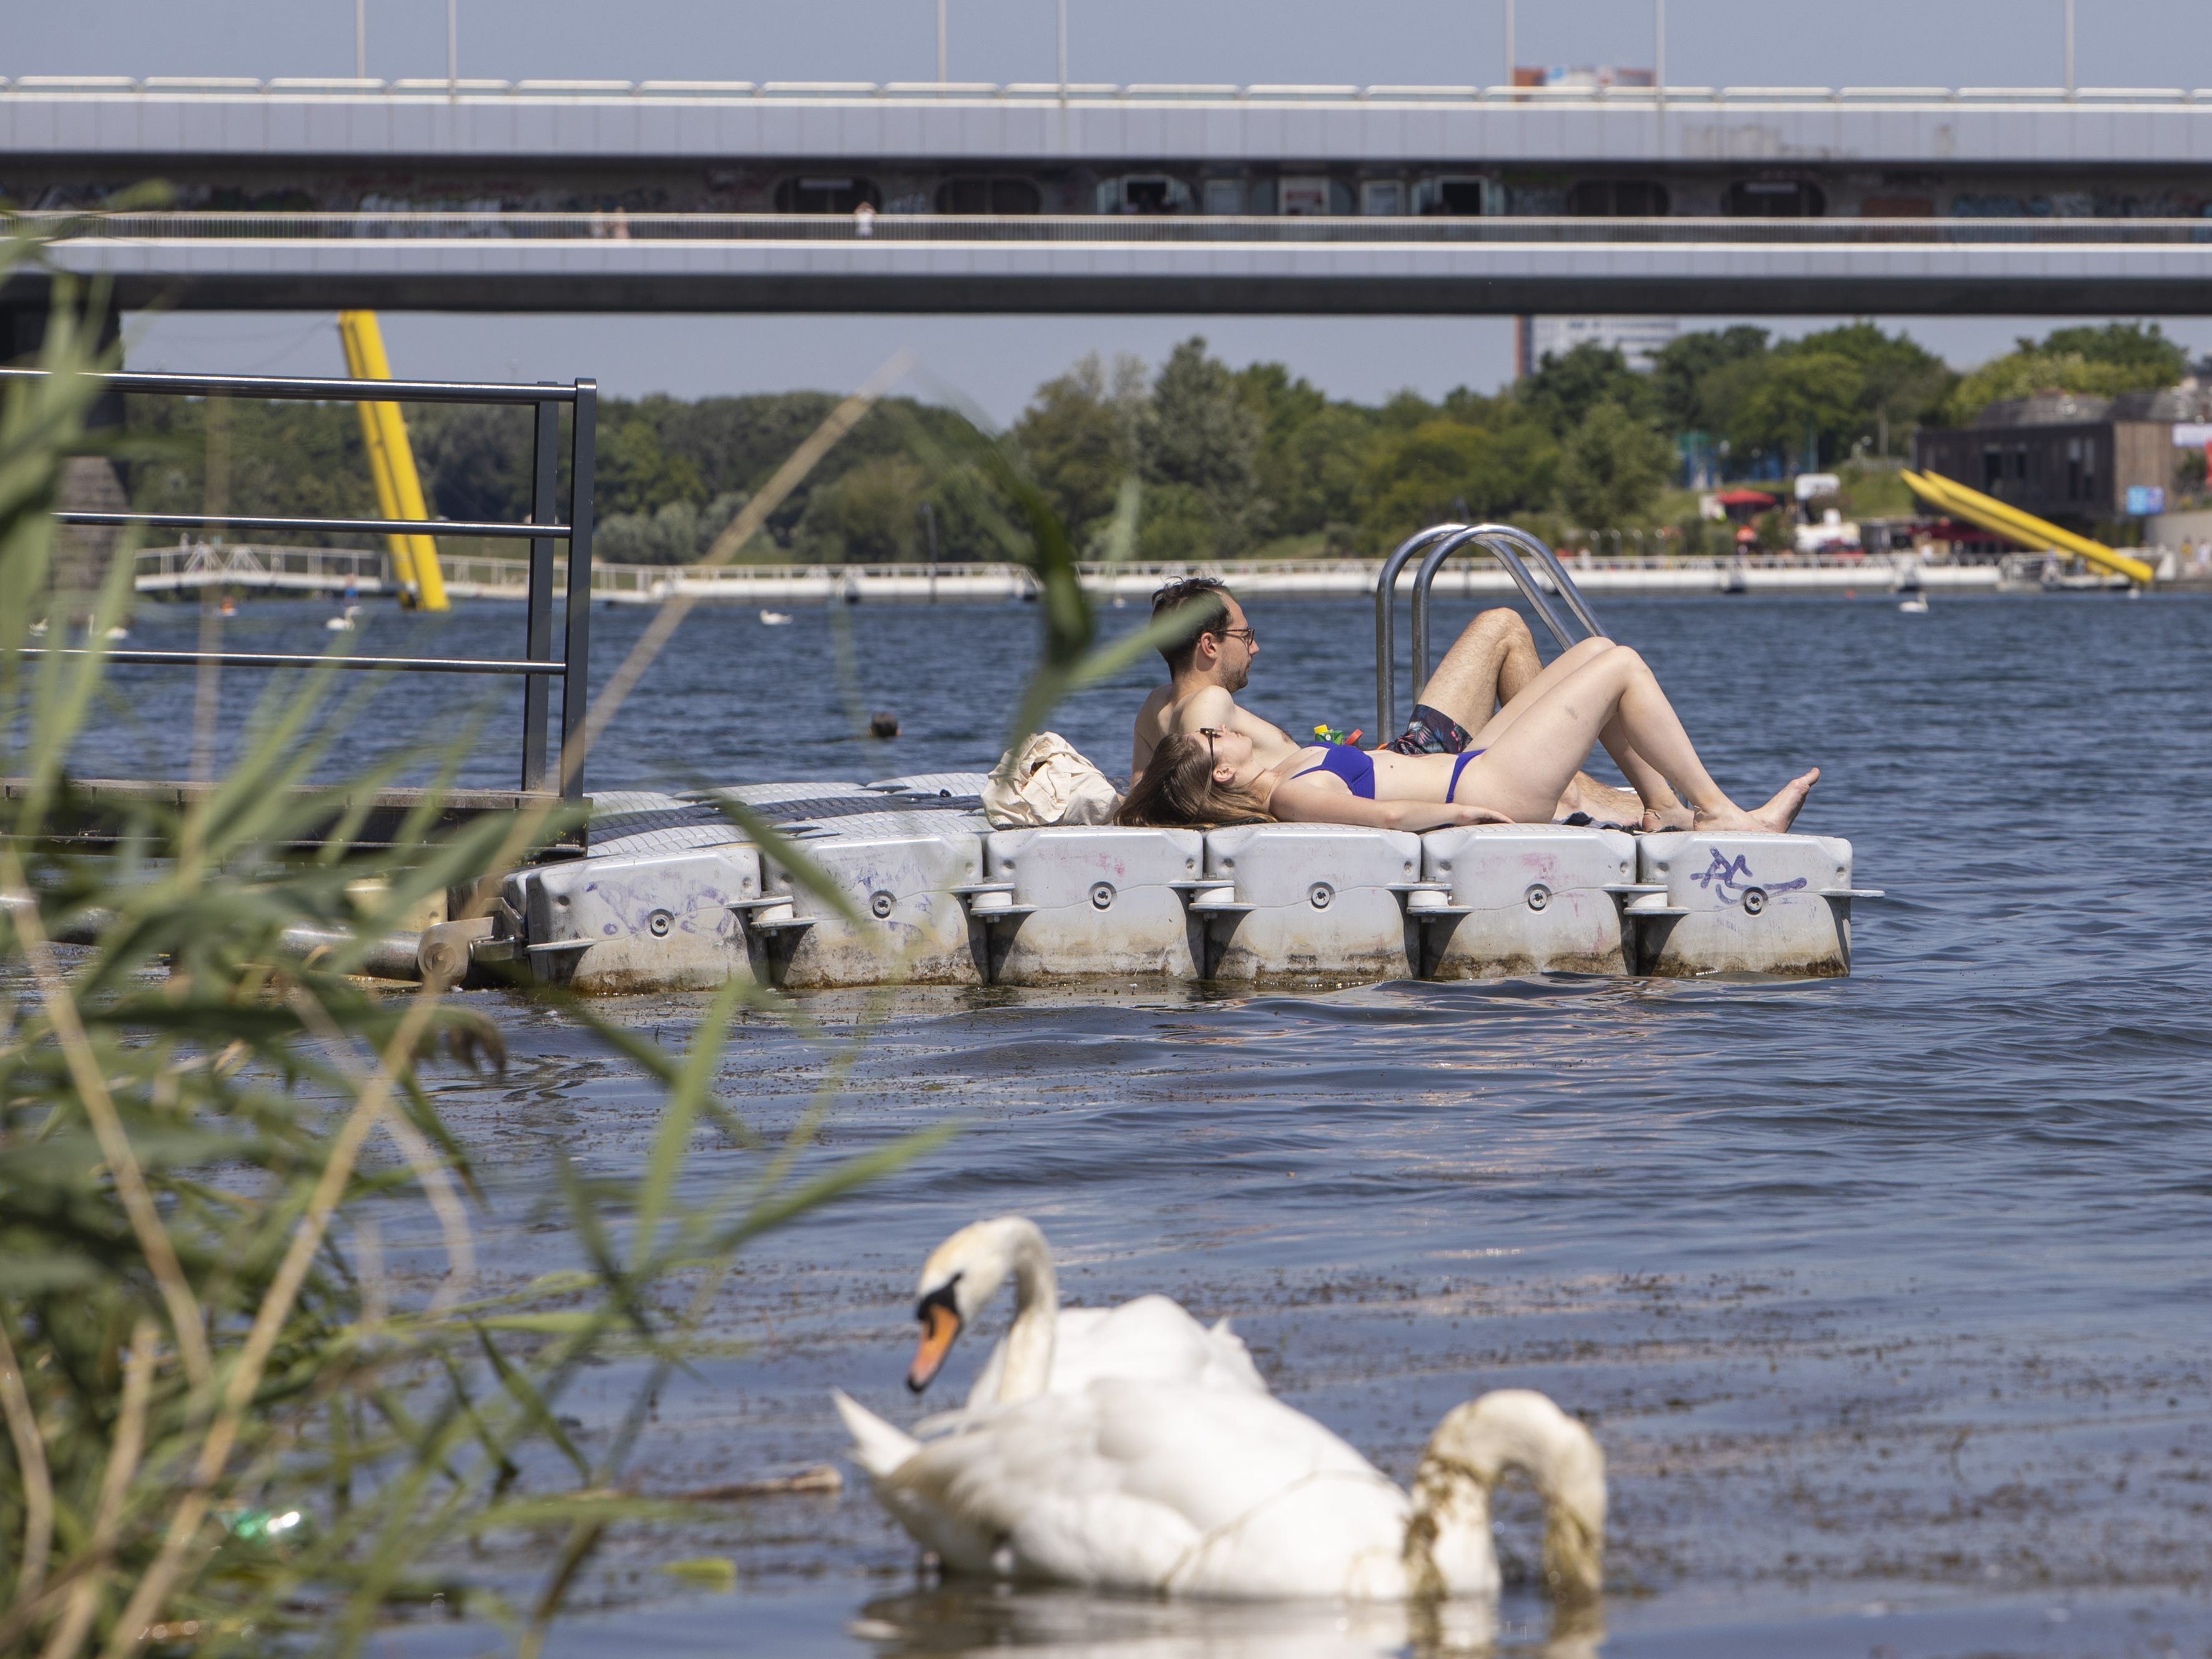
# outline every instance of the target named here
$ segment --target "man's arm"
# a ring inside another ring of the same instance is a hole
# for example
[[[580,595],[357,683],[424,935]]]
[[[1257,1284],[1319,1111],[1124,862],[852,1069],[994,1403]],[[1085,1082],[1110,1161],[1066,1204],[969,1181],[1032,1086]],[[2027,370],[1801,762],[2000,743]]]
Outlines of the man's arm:
[[[1200,690],[1178,705],[1168,726],[1170,733],[1189,734],[1208,727],[1223,728],[1230,726],[1237,710],[1232,695],[1224,688],[1209,685]]]

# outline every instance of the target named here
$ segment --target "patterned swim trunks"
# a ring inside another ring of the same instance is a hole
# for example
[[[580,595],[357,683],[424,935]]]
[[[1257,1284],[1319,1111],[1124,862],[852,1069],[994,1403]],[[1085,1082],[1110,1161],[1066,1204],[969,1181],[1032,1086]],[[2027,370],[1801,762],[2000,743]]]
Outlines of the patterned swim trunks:
[[[1462,752],[1467,749],[1474,735],[1446,714],[1427,704],[1416,703],[1407,727],[1400,736],[1380,747],[1407,756]]]

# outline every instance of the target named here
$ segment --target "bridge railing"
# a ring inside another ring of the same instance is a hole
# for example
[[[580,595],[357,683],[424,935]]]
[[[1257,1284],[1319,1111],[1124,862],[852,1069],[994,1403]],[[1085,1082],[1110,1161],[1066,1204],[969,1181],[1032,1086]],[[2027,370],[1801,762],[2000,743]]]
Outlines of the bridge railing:
[[[465,102],[850,101],[1109,104],[1241,103],[1331,105],[1381,103],[1655,106],[1697,102],[1759,105],[1820,103],[1905,105],[2212,105],[2212,89],[2175,87],[1932,86],[1618,85],[1334,84],[780,82],[684,80],[576,80],[276,78],[33,76],[0,81],[0,95],[27,100],[182,99],[185,100],[461,101]]]
[[[948,243],[1304,244],[1620,243],[1808,246],[2020,241],[2049,245],[2158,245],[2212,242],[2212,214],[2198,217],[1955,216],[1946,218],[1812,218],[1483,216],[1032,216],[662,214],[440,211],[363,213],[201,211],[113,213],[41,210],[0,214],[0,226],[16,222],[60,240],[319,240]]]

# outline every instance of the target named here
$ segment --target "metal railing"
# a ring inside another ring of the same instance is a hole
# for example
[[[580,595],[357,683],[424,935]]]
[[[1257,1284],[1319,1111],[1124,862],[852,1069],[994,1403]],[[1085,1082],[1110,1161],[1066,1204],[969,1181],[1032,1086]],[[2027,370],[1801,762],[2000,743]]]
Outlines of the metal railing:
[[[1667,85],[1304,84],[866,82],[769,82],[690,80],[521,80],[436,77],[381,79],[216,76],[26,76],[0,82],[0,95],[37,100],[137,98],[495,102],[585,102],[846,100],[940,102],[1364,104],[1425,103],[1654,108],[1684,103],[1773,105],[1824,104],[2060,106],[2212,104],[2212,88],[2114,87]]]
[[[1417,703],[1429,674],[1429,594],[1438,571],[1453,554],[1469,546],[1490,554],[1506,572],[1535,613],[1564,648],[1577,641],[1552,602],[1553,596],[1563,601],[1588,638],[1604,633],[1593,611],[1553,550],[1540,539],[1514,526],[1493,523],[1470,526],[1449,524],[1430,527],[1405,540],[1385,560],[1376,581],[1377,740],[1387,740],[1396,731],[1395,622],[1396,588],[1401,572],[1416,554],[1423,555],[1414,579],[1412,603],[1412,696]],[[1542,579],[1531,571],[1524,552],[1543,567]]]
[[[469,535],[529,541],[524,655],[520,659],[439,658],[103,649],[107,660],[131,664],[290,667],[521,676],[525,679],[521,787],[526,792],[557,787],[571,799],[582,796],[583,757],[579,748],[587,704],[597,381],[580,379],[569,386],[115,373],[90,376],[118,393],[336,402],[423,402],[530,407],[535,411],[531,519],[524,523],[62,510],[53,515],[63,525],[117,529],[132,526],[223,531]],[[562,654],[550,657],[556,542],[568,545]],[[557,491],[560,413],[563,405],[571,406],[568,520],[561,522]],[[549,680],[562,683],[560,748],[548,747]],[[0,380],[40,378],[46,370],[0,368]],[[36,648],[25,654],[83,655],[84,650]]]
[[[896,243],[1359,244],[1682,244],[1801,246],[2027,243],[2066,246],[2158,246],[2212,242],[2212,217],[2002,216],[1800,218],[1425,216],[1028,215],[653,213],[458,210],[331,212],[176,211],[118,212],[40,210],[0,214],[0,225],[18,223],[59,241],[320,240],[641,242],[665,241]]]

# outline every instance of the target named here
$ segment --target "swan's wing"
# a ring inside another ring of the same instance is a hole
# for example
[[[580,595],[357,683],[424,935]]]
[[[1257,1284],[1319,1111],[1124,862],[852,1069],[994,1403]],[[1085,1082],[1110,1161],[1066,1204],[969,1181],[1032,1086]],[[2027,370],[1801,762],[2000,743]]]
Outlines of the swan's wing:
[[[890,1474],[919,1450],[921,1443],[861,1406],[841,1390],[832,1389],[832,1400],[854,1442],[853,1460],[874,1480]]]
[[[1051,1389],[1055,1393],[1077,1392],[1100,1380],[1126,1380],[1182,1383],[1264,1395],[1267,1391],[1242,1340],[1220,1325],[1209,1331],[1174,1300],[1158,1294],[1143,1296],[1107,1310],[1061,1309],[1055,1338]]]
[[[1394,1557],[1402,1540],[1404,1498],[1363,1457],[1318,1424],[1272,1399],[1194,1385],[1102,1381],[1075,1395],[1049,1395],[974,1419],[965,1430],[930,1443],[878,1486],[887,1504],[912,1534],[957,1568],[1145,1591],[1185,1586],[1222,1595],[1334,1595],[1352,1580],[1352,1563],[1377,1551]],[[1341,1488],[1331,1496],[1298,1497],[1315,1486]],[[1266,1518],[1287,1501],[1279,1520]]]

